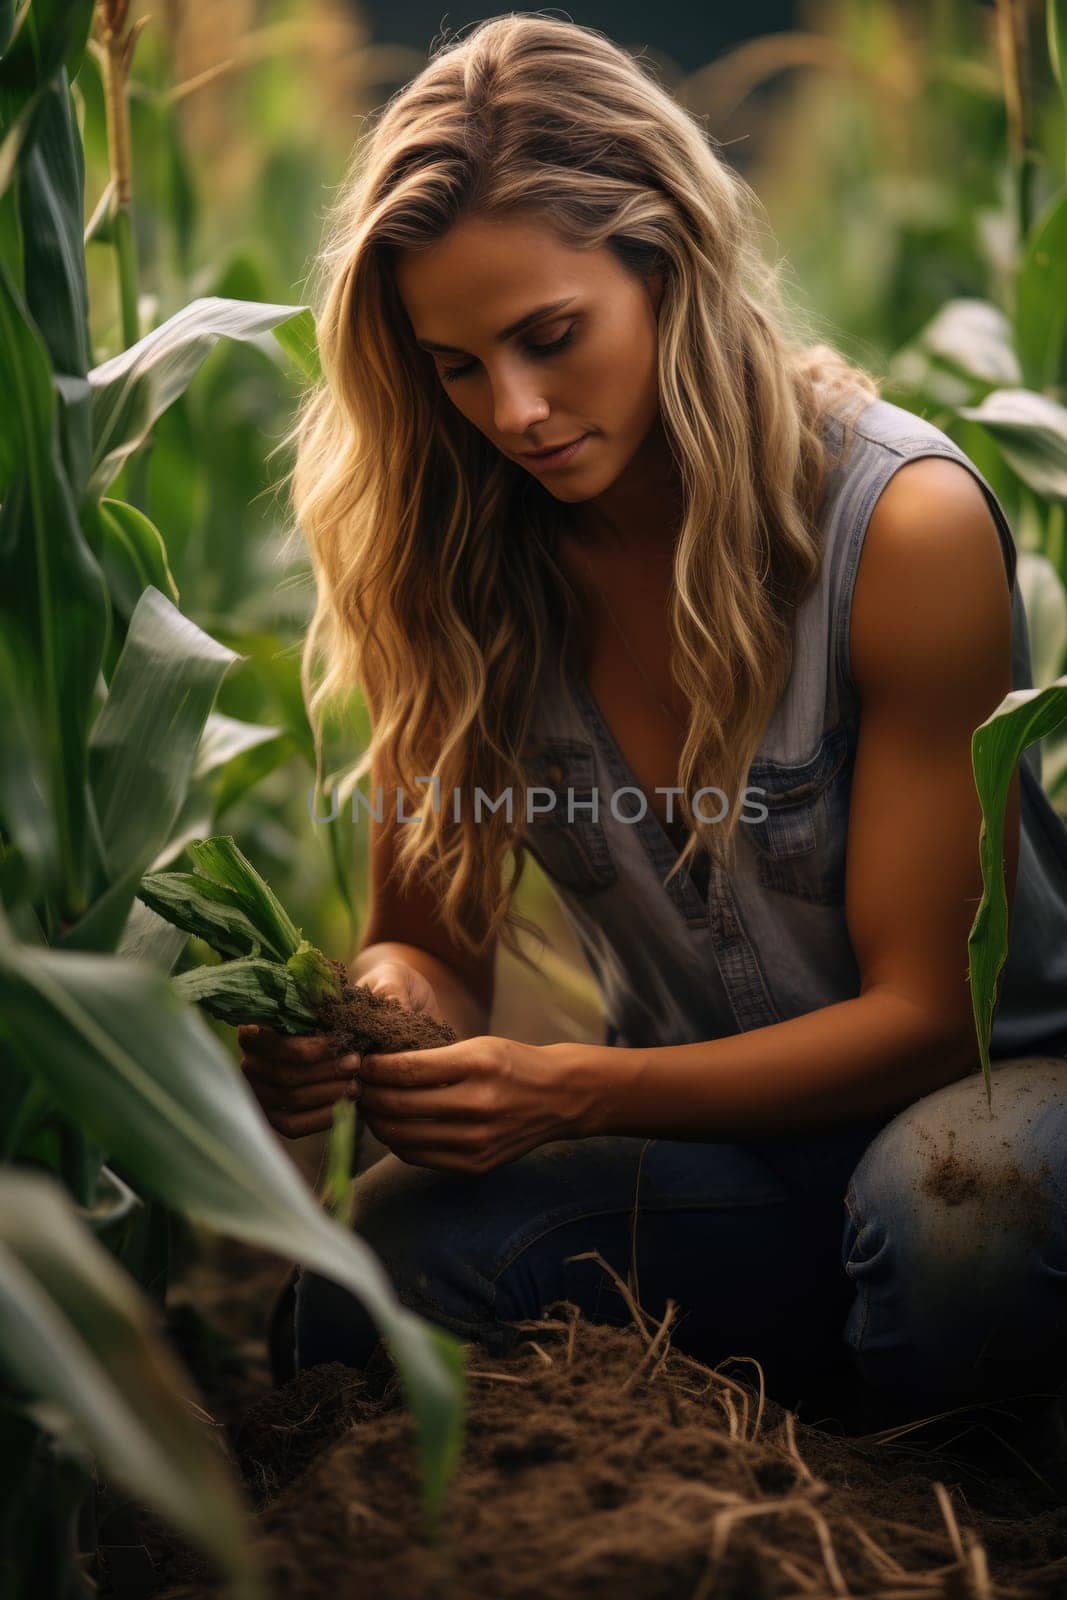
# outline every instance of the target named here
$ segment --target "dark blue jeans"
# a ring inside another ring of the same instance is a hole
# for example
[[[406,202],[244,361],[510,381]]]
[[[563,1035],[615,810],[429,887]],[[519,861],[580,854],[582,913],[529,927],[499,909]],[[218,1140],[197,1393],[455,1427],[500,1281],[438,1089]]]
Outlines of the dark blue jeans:
[[[1061,1386],[1067,1355],[1067,1057],[1026,1057],[994,1063],[992,1113],[978,1073],[936,1091],[891,1117],[787,1136],[721,1143],[611,1136],[553,1142],[485,1175],[460,1175],[406,1165],[391,1153],[356,1179],[353,1227],[378,1254],[401,1300],[433,1323],[502,1355],[525,1335],[508,1324],[538,1317],[552,1300],[573,1300],[591,1320],[625,1326],[631,1319],[618,1288],[596,1261],[567,1259],[595,1249],[625,1281],[634,1262],[640,1304],[659,1320],[670,1296],[680,1308],[671,1333],[674,1346],[713,1364],[731,1355],[756,1357],[763,1365],[770,1390],[788,1404],[811,1378],[846,1359],[872,1384],[904,1393],[977,1398]],[[325,1277],[301,1271],[295,1291],[296,1370],[331,1360],[363,1367],[379,1337],[377,1326],[358,1300]]]

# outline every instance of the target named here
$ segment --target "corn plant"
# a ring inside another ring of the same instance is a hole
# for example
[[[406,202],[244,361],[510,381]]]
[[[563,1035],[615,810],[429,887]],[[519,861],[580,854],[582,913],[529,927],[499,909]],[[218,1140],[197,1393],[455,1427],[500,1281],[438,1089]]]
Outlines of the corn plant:
[[[1067,724],[1067,675],[1045,688],[1013,691],[972,736],[972,760],[982,811],[979,846],[984,889],[968,940],[971,993],[983,1075],[991,1104],[992,1084],[989,1050],[1000,976],[1008,954],[1008,910],[1004,879],[1004,823],[1007,795],[1013,773],[1027,746]]]
[[[989,1049],[1000,977],[1008,952],[1008,912],[1004,881],[1003,829],[1008,789],[1021,757],[1036,742],[1044,757],[1037,769],[1047,793],[1067,815],[1067,514],[1067,312],[1063,287],[1067,279],[1067,188],[1039,168],[1025,135],[1028,120],[1018,59],[1010,52],[1004,63],[1006,100],[1014,109],[1009,124],[1019,235],[1010,304],[963,298],[949,303],[898,357],[895,371],[915,384],[921,399],[934,400],[950,429],[955,420],[975,428],[996,454],[991,466],[1015,488],[1032,548],[1020,551],[1020,579],[1026,600],[1035,687],[1012,692],[972,736],[972,761],[982,812],[979,846],[984,889],[968,941],[972,1002],[987,1097],[992,1095]],[[1046,19],[1050,65],[1067,112],[1067,5],[1064,0],[1047,0]],[[1035,178],[1052,191],[1036,219],[1031,220],[1031,191]],[[1015,0],[999,0],[1015,34]]]
[[[130,1275],[127,1222],[152,1206],[303,1262],[344,1285],[367,1305],[402,1373],[423,1453],[425,1506],[432,1531],[458,1450],[462,1415],[461,1346],[401,1306],[373,1252],[326,1215],[281,1149],[227,1052],[169,976],[184,937],[134,898],[145,871],[160,868],[203,828],[207,777],[276,733],[212,712],[221,681],[241,658],[180,612],[162,534],[142,510],[107,493],[217,342],[277,336],[280,347],[308,360],[307,308],[209,297],[192,303],[97,367],[90,366],[83,238],[83,158],[70,95],[93,19],[90,0],[32,0],[24,7],[0,6],[0,390],[8,400],[0,436],[0,1216],[0,1451],[4,1497],[0,1513],[0,1595],[87,1593],[76,1563],[78,1512],[97,1466],[203,1546],[242,1594],[259,1593],[241,1532],[243,1503],[192,1403],[192,1384],[161,1341],[152,1304]]]
[[[141,882],[137,895],[150,909],[181,930],[198,937],[224,958],[218,963],[191,968],[175,980],[175,987],[187,998],[228,1023],[260,1023],[286,1034],[328,1031],[342,998],[344,968],[302,936],[270,888],[230,838],[219,837],[191,842],[187,850],[195,865],[192,872],[149,873]]]

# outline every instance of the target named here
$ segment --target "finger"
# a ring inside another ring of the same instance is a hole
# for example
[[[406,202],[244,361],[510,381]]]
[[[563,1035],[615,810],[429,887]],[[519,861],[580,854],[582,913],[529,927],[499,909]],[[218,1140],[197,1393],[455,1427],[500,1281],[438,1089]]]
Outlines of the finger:
[[[238,1029],[238,1038],[242,1048],[250,1054],[269,1060],[282,1060],[307,1065],[319,1062],[336,1054],[336,1045],[327,1034],[286,1035],[259,1024],[242,1024]]]
[[[240,1063],[242,1071],[282,1090],[288,1090],[299,1085],[328,1082],[349,1077],[361,1069],[361,1057],[357,1052],[344,1055],[332,1055],[311,1063],[253,1056],[243,1056]]]
[[[407,1005],[407,996],[390,983],[381,985],[365,985],[369,992],[373,993],[378,997],[395,1001],[403,1005]]]
[[[380,1140],[395,1158],[408,1165],[434,1170],[474,1175],[488,1169],[484,1159],[480,1154],[467,1151],[445,1150],[436,1145],[424,1147],[410,1146],[406,1144],[393,1146]]]
[[[361,1098],[362,1088],[356,1076],[282,1088],[252,1073],[246,1074],[257,1098],[265,1109],[292,1112],[331,1106],[337,1101],[346,1098],[356,1100]]]
[[[372,974],[356,981],[355,987],[366,987],[372,992],[382,992],[395,993],[403,989],[402,980],[396,976],[385,977],[380,975]]]
[[[397,1158],[405,1164],[424,1169],[458,1173],[477,1174],[484,1170],[481,1165],[469,1156],[453,1154],[436,1150],[406,1149],[392,1152]]]
[[[329,1130],[332,1126],[333,1116],[332,1106],[303,1112],[290,1114],[279,1112],[269,1112],[267,1119],[271,1126],[285,1139],[294,1139]]]
[[[453,1084],[461,1081],[474,1071],[466,1040],[454,1044],[410,1051],[364,1054],[361,1072],[364,1083],[375,1082],[396,1087],[404,1086],[419,1087]]]
[[[422,1148],[471,1155],[480,1153],[485,1147],[486,1137],[484,1128],[463,1124],[442,1126],[433,1121],[384,1119],[368,1116],[364,1109],[364,1120],[376,1138],[398,1153],[405,1149]]]
[[[488,1108],[480,1104],[468,1085],[456,1084],[426,1089],[396,1088],[368,1082],[361,1076],[360,1102],[364,1115],[404,1121],[430,1121],[435,1120],[476,1122],[489,1116]]]

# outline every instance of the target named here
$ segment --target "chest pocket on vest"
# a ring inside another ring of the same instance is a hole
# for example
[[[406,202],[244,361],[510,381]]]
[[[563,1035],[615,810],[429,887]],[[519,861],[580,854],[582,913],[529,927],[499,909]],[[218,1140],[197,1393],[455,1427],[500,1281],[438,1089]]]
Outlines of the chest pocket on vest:
[[[592,893],[615,884],[618,877],[602,822],[593,820],[591,804],[595,783],[595,757],[591,743],[564,736],[539,741],[524,757],[528,786],[544,791],[530,796],[535,808],[551,803],[550,810],[537,810],[526,822],[526,796],[517,797],[516,813],[524,843],[553,881],[575,893]],[[573,821],[568,821],[568,790],[573,790]],[[611,796],[600,792],[598,799],[600,806],[607,805]]]
[[[842,723],[826,732],[814,755],[807,762],[795,764],[758,760],[751,765],[747,782],[754,789],[766,791],[752,796],[752,803],[767,807],[766,819],[740,824],[753,846],[760,883],[772,890],[824,905],[844,904],[847,833],[852,771],[847,726]]]

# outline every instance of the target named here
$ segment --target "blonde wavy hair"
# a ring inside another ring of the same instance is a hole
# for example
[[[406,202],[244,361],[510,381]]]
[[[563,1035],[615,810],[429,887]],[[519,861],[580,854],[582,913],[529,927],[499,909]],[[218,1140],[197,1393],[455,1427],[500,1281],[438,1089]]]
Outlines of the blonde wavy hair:
[[[701,847],[728,865],[747,773],[791,670],[792,613],[819,571],[819,504],[833,455],[822,425],[831,411],[844,421],[878,394],[878,382],[825,344],[810,342],[759,247],[759,201],[687,111],[630,55],[596,30],[538,14],[504,14],[440,45],[423,70],[385,105],[360,140],[332,205],[313,275],[322,379],[302,397],[293,431],[292,508],[310,553],[318,594],[301,664],[305,697],[318,745],[323,710],[358,685],[367,697],[373,740],[342,786],[346,796],[371,767],[422,821],[398,829],[397,871],[404,887],[421,875],[454,942],[480,955],[497,935],[526,964],[515,930],[542,933],[510,906],[526,860],[519,824],[498,809],[475,825],[465,798],[478,785],[490,796],[527,787],[523,760],[546,643],[536,626],[538,596],[560,628],[564,662],[573,664],[580,607],[553,554],[565,509],[529,474],[497,450],[447,399],[429,356],[416,346],[391,270],[397,251],[421,251],[472,215],[537,219],[571,249],[609,249],[633,275],[663,272],[658,367],[660,415],[684,491],[671,610],[671,671],[694,709],[678,776],[684,798],[711,784],[738,798],[723,823],[705,822],[680,802],[692,831],[672,875]],[[438,776],[441,796],[463,795],[458,821],[450,801],[433,808],[418,777]]]

